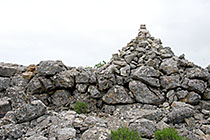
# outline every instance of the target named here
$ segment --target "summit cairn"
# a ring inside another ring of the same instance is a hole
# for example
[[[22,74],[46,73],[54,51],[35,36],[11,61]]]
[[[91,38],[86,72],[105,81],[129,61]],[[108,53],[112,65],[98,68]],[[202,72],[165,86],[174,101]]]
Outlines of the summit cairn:
[[[144,23],[140,27],[137,37],[131,41],[117,53],[112,54],[112,57],[109,62],[99,69],[78,67],[79,68],[65,66],[62,61],[42,61],[36,65],[24,66],[4,63],[0,63],[0,140],[21,140],[48,140],[106,140],[110,138],[111,131],[123,126],[134,129],[140,133],[142,137],[148,140],[153,140],[155,131],[161,129],[168,127],[173,127],[178,131],[180,135],[185,136],[193,140],[210,140],[210,66],[204,69],[185,59],[184,55],[176,56],[173,52],[170,47],[164,47],[161,40],[151,36]],[[79,114],[74,111],[74,105],[78,102],[84,102],[88,103],[87,114]]]

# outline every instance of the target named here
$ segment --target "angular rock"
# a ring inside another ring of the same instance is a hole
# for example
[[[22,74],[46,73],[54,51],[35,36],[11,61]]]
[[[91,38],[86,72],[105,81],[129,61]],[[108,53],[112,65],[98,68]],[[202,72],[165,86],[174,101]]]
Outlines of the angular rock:
[[[210,100],[210,88],[207,88],[203,95],[203,99]]]
[[[200,94],[202,94],[205,90],[207,86],[205,82],[201,80],[197,80],[196,79],[192,80],[189,80],[188,85],[189,90],[194,91]]]
[[[13,76],[11,79],[11,83],[10,81],[11,86],[13,86],[24,87],[24,89],[27,85],[29,81],[30,80],[26,79],[21,75],[16,75],[18,76]]]
[[[200,100],[200,105],[202,109],[210,110],[210,102],[208,101],[206,101],[202,100],[201,102]]]
[[[64,106],[70,102],[69,98],[70,94],[68,91],[64,90],[56,90],[54,94],[51,96],[52,100],[52,103],[57,106],[59,107],[60,106]]]
[[[168,59],[164,59],[160,66],[160,70],[161,70],[168,75],[172,74],[173,73],[178,73],[179,70],[178,67],[177,61],[176,61],[172,58]]]
[[[40,83],[41,83],[43,90],[43,91],[47,92],[55,88],[51,80],[44,77],[40,77],[38,78]]]
[[[174,89],[178,87],[179,85],[180,87],[180,80],[179,82],[180,76],[178,75],[173,75],[171,76],[161,76],[160,79],[161,87],[167,89],[167,90],[170,89]]]
[[[161,58],[172,58],[170,57],[174,56],[174,54],[171,49],[170,47],[163,47],[165,48],[161,48],[159,51]]]
[[[71,72],[73,71],[70,70],[66,70],[68,71],[65,71],[58,73],[52,77],[51,78],[56,88],[72,88],[74,85],[75,84],[74,77],[73,77]]]
[[[90,85],[88,89],[88,93],[90,93],[90,96],[93,98],[97,98],[95,99],[100,98],[104,95],[97,89],[97,87],[96,86]]]
[[[185,90],[181,90],[176,92],[176,97],[177,95],[178,99],[184,99],[187,95],[189,92]]]
[[[6,89],[10,86],[10,78],[6,78],[0,77],[0,91],[2,91]]]
[[[88,85],[86,84],[77,84],[76,86],[77,90],[81,93],[85,93],[87,89]]]
[[[126,66],[121,68],[120,71],[121,76],[129,76],[130,74],[130,66],[128,65]]]
[[[168,101],[170,105],[173,101],[177,101],[177,97],[174,91],[175,90],[169,90],[171,91],[167,92],[166,96],[169,101]]]
[[[186,98],[186,102],[190,104],[194,105],[198,104],[201,98],[202,97],[198,94],[194,92],[190,92],[187,96]]]
[[[18,123],[27,122],[25,121],[30,121],[41,116],[45,114],[46,110],[46,106],[39,100],[35,100],[33,101],[29,104],[26,104],[16,110],[15,111],[15,115]]]
[[[135,58],[137,54],[135,53],[131,53],[133,54],[126,55],[124,58],[127,63],[129,63],[133,60],[134,56]]]
[[[59,128],[56,130],[57,136],[57,140],[68,140],[72,138],[75,138],[76,136],[76,130],[74,128],[70,128],[66,127],[67,128]]]
[[[173,112],[169,112],[166,117],[167,119],[166,123],[167,122],[172,123],[179,123],[183,122],[185,118],[188,118],[193,116],[195,112],[194,113],[193,107],[192,107],[189,105],[183,104],[185,103],[174,102],[172,106],[176,107],[171,111]]]
[[[8,111],[12,110],[11,103],[11,101],[9,99],[5,98],[0,98],[0,118],[4,117],[4,116]]]
[[[137,120],[129,125],[129,129],[130,128],[134,130],[138,131],[139,135],[140,133],[142,137],[151,138],[153,137],[154,133],[156,130],[156,126],[155,122],[145,119],[139,119],[141,120]]]
[[[11,65],[13,64],[3,63],[1,61],[0,66],[0,76],[5,77],[11,77],[12,76],[18,71],[17,66],[18,68],[17,64],[16,66]]]
[[[59,72],[66,70],[66,68],[62,61],[56,60],[58,61],[42,61],[38,64],[37,69],[38,74],[42,76],[50,76],[54,75]]]
[[[199,68],[190,68],[186,70],[186,76],[190,78],[191,79],[199,79],[208,80],[210,77],[210,72],[209,74],[208,70]]]
[[[113,112],[114,112],[116,107],[113,105],[107,105],[105,104],[102,109],[102,110],[104,113],[113,114]]]
[[[137,79],[145,83],[146,84],[147,84],[154,87],[160,87],[160,84],[159,79],[156,78],[159,77],[160,73],[160,72],[156,70],[152,67],[146,66],[142,66],[136,69],[137,70],[132,71],[132,78]]]
[[[113,74],[107,73],[98,73],[97,76],[99,90],[105,90],[111,87],[115,84],[115,76]]]
[[[149,89],[146,85],[139,81],[133,81],[135,80],[131,81],[129,84],[129,88],[131,92],[132,90],[133,96],[134,96],[136,101],[140,103],[153,104],[161,104],[159,103],[163,102],[163,98],[161,97],[159,97],[149,90]]]
[[[160,76],[160,72],[159,71],[154,69],[153,67],[146,66],[142,66],[136,69],[132,72],[132,76],[136,78],[143,76],[154,77],[156,78]]]
[[[27,91],[26,89],[27,93],[33,94],[40,93],[44,91],[44,88],[40,82],[39,78],[38,77],[34,77],[28,84],[27,87]]]
[[[109,90],[102,98],[103,101],[108,104],[116,104],[125,103],[123,104],[128,103],[132,103],[134,102],[132,98],[128,95],[128,93],[123,86],[120,86],[116,85],[114,86],[110,89]]]
[[[85,70],[79,69],[79,70],[76,75],[75,77],[75,81],[78,85],[78,83],[81,84],[87,84],[89,81],[90,77],[89,73]]]
[[[93,127],[89,129],[82,134],[81,139],[82,140],[105,140],[109,138],[110,134],[111,133],[109,129],[102,127]]]

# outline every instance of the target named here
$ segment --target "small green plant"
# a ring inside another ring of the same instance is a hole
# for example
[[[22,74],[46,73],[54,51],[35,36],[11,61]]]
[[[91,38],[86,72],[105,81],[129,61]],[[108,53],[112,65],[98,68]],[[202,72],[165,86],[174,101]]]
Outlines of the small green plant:
[[[115,131],[111,131],[111,140],[141,140],[141,136],[139,135],[137,131],[131,130],[130,130],[126,127],[123,127],[119,128]]]
[[[104,60],[103,61],[95,65],[94,68],[98,69],[99,68],[105,65],[106,63]]]
[[[165,128],[162,130],[157,130],[155,133],[155,140],[190,140],[186,138],[179,135],[177,131],[173,128],[168,127],[170,128]]]
[[[74,109],[78,114],[85,113],[83,114],[87,113],[88,105],[87,103],[83,102],[76,102],[74,106]]]

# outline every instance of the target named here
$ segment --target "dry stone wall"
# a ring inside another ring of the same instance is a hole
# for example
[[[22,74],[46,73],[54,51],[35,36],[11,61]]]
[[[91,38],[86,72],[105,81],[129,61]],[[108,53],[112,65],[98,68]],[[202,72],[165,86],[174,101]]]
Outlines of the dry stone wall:
[[[112,55],[111,60],[105,65],[99,69],[79,67],[78,68],[65,66],[61,61],[42,61],[37,65],[24,66],[4,63],[0,63],[0,139],[5,140],[106,140],[110,139],[110,131],[116,129],[121,126],[126,126],[138,131],[146,139],[154,139],[154,133],[157,129],[161,129],[169,126],[174,127],[183,135],[195,140],[210,140],[210,66],[204,69],[185,59],[183,54],[177,58],[169,47],[163,47],[161,40],[151,36],[145,25],[141,25],[138,36],[130,42],[117,53]],[[88,114],[78,114],[73,111],[74,105],[77,101],[88,102]]]

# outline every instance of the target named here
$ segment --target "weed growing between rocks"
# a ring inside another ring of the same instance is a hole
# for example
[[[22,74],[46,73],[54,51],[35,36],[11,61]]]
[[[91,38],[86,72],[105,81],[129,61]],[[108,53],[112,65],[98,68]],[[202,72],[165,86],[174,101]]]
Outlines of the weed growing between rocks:
[[[167,128],[166,128],[162,130],[157,130],[155,133],[155,140],[190,140],[190,139],[180,136],[177,131],[173,128],[169,128],[171,127]]]
[[[79,114],[83,113],[83,114],[87,113],[88,105],[87,103],[83,102],[76,102],[74,106],[74,110]]]
[[[95,65],[94,68],[98,69],[99,68],[100,68],[106,64],[106,63],[103,59],[103,61]]]
[[[137,131],[131,130],[130,130],[126,127],[120,127],[122,128],[118,128],[115,132],[114,130],[112,131],[111,132],[111,140],[141,140],[141,136],[139,135]]]

